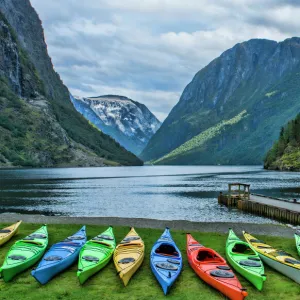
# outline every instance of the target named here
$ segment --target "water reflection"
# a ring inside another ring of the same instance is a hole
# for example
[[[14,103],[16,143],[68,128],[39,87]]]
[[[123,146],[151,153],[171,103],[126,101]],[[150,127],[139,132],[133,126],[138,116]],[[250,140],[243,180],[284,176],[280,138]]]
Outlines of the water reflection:
[[[276,172],[265,171],[260,167],[182,166],[163,166],[159,167],[90,168],[52,169],[18,170],[0,170],[0,208],[2,212],[21,212],[77,216],[113,216],[139,218],[171,219],[182,219],[198,221],[226,221],[266,223],[271,221],[267,219],[246,214],[236,210],[229,210],[218,205],[216,199],[219,192],[227,189],[229,182],[238,181],[251,184],[252,192],[289,199],[294,198],[300,199],[300,173]]]

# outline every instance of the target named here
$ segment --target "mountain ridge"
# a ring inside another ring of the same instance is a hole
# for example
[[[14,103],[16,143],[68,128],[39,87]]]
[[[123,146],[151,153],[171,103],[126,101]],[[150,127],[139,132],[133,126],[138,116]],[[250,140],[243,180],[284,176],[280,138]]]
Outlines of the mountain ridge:
[[[31,166],[35,167],[42,166],[48,167],[55,166],[89,166],[118,165],[141,165],[142,161],[130,153],[109,137],[90,125],[73,107],[69,100],[69,92],[62,82],[58,74],[54,71],[51,59],[48,54],[41,21],[28,0],[0,0],[0,47],[3,54],[0,59],[0,137],[0,167]]]
[[[151,139],[140,157],[145,161],[156,160],[163,157],[197,135],[224,120],[229,120],[245,109],[249,115],[248,120],[243,120],[239,126],[235,126],[235,135],[228,129],[216,140],[211,140],[206,146],[206,150],[199,149],[199,157],[196,162],[194,157],[180,158],[180,162],[174,159],[172,163],[189,164],[193,163],[202,164],[258,164],[262,163],[264,155],[274,141],[281,127],[300,110],[299,98],[300,92],[298,87],[300,70],[299,64],[300,60],[300,38],[294,37],[281,42],[272,41],[264,39],[254,39],[238,44],[224,52],[199,71],[183,91],[179,101],[174,107],[158,131]]]
[[[90,97],[75,97],[71,96],[71,101],[76,109],[87,119],[99,129],[113,138],[128,150],[137,155],[142,151],[152,136],[157,130],[161,124],[159,120],[155,117],[145,105],[141,103],[124,96],[116,95],[102,95],[104,96]]]

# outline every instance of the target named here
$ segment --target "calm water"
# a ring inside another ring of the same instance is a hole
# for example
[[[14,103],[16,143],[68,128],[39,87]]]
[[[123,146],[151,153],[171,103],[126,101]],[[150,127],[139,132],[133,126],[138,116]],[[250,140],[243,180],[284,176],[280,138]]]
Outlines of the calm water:
[[[0,170],[0,212],[40,213],[50,215],[89,216],[108,216],[161,219],[174,220],[181,219],[197,221],[229,221],[267,223],[273,221],[241,212],[235,209],[230,210],[217,204],[217,196],[220,191],[226,191],[228,182],[241,182],[251,184],[252,192],[260,193],[289,199],[294,198],[300,199],[300,173],[296,173],[265,171],[260,167],[204,166],[147,166],[143,167],[91,168],[41,169],[17,170]]]

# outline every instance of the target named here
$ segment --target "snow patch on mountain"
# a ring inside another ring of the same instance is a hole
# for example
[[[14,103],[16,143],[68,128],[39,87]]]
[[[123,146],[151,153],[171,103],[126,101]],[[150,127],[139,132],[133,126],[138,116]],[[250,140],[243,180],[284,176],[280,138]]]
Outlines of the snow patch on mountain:
[[[110,135],[123,146],[127,149],[138,155],[145,147],[150,139],[159,128],[161,124],[159,120],[152,114],[146,106],[140,103],[123,96],[107,95],[106,96],[92,97],[87,98],[83,97],[75,97],[71,96],[71,100],[77,110],[102,131]]]

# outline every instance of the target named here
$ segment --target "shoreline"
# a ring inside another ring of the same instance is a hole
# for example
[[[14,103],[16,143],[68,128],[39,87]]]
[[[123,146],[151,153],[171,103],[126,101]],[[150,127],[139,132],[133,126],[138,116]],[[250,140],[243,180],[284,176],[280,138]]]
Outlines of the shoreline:
[[[64,225],[69,224],[102,225],[123,226],[142,228],[160,229],[167,227],[177,230],[190,231],[215,232],[224,234],[228,233],[228,229],[232,228],[236,233],[241,234],[243,229],[253,234],[293,238],[295,230],[283,224],[256,224],[252,223],[220,222],[209,223],[205,222],[196,222],[184,220],[159,220],[153,219],[131,218],[109,217],[73,217],[55,216],[35,215],[11,213],[2,213],[0,216],[0,223],[13,223],[21,219],[24,223],[47,224],[60,224]]]

